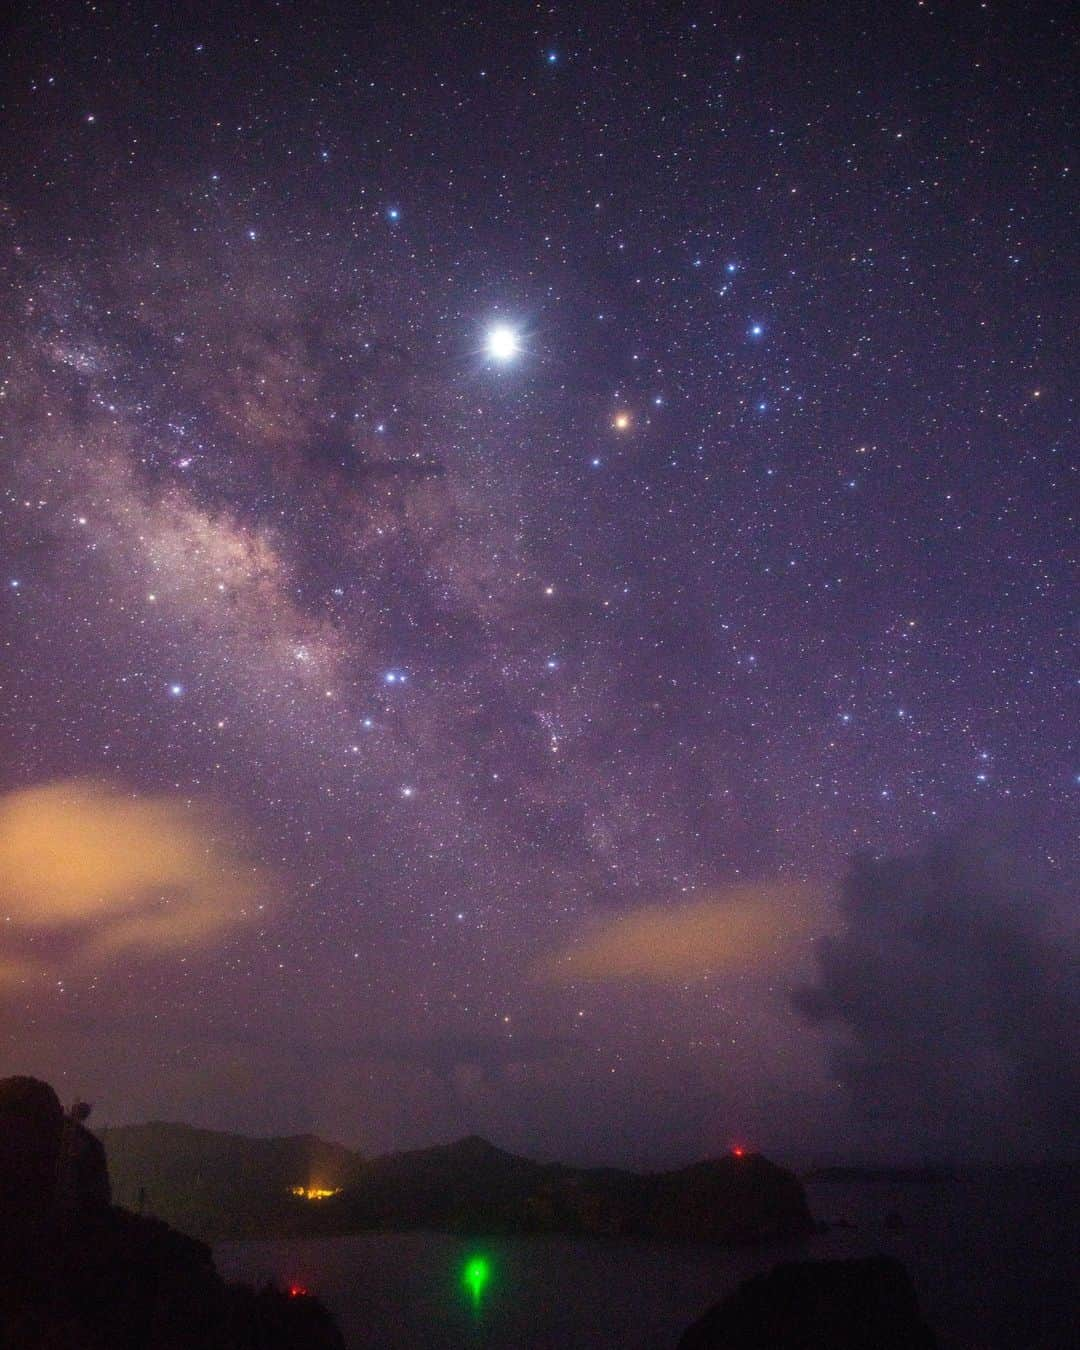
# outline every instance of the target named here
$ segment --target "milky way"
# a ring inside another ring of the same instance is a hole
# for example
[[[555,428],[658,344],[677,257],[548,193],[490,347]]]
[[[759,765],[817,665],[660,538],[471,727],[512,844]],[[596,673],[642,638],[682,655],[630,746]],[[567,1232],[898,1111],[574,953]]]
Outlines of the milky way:
[[[111,828],[152,860],[109,876],[100,905],[79,885],[55,922],[32,922],[18,849],[0,852],[10,937],[0,965],[1,1069],[46,1073],[115,1120],[163,1116],[264,1131],[313,1127],[363,1147],[398,1146],[476,1129],[534,1153],[656,1160],[705,1152],[745,1137],[779,1149],[815,1148],[846,1124],[846,1093],[789,993],[813,968],[813,939],[841,922],[831,898],[851,854],[903,852],[973,819],[1018,836],[1053,895],[1068,874],[1078,763],[1069,749],[1070,435],[1066,61],[1055,8],[956,15],[914,7],[864,20],[752,7],[747,17],[494,7],[457,18],[407,6],[307,6],[184,22],[150,4],[122,22],[96,10],[35,8],[19,33],[5,116],[2,536],[2,822],[30,809],[98,855]]]

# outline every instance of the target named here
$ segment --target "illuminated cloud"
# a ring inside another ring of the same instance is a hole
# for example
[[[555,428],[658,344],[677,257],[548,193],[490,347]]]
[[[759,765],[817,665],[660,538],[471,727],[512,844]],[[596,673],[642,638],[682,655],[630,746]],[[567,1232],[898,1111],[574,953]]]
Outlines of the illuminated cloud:
[[[822,907],[807,887],[762,884],[731,887],[683,904],[642,906],[592,925],[574,944],[540,962],[536,971],[541,978],[558,982],[585,980],[633,980],[656,983],[682,982],[733,969],[764,969],[790,960],[793,947],[822,927]]]
[[[5,958],[0,960],[0,990],[25,982],[32,973],[32,968],[14,960]]]
[[[75,778],[8,793],[0,799],[0,904],[11,938],[25,940],[48,935],[64,938],[77,961],[134,950],[162,953],[206,942],[228,929],[255,919],[272,898],[269,878],[244,858],[230,818],[212,805],[169,796],[135,796],[103,783]]]

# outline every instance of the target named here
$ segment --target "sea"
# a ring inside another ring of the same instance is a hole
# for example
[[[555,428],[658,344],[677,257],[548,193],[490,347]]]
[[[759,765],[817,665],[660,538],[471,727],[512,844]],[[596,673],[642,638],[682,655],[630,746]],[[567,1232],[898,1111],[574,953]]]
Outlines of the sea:
[[[1076,1350],[1080,1345],[1079,1174],[1029,1171],[978,1174],[933,1182],[807,1181],[811,1212],[830,1228],[797,1243],[730,1250],[706,1246],[552,1236],[522,1236],[475,1239],[433,1232],[372,1233],[328,1239],[280,1240],[222,1244],[214,1250],[219,1270],[227,1279],[299,1287],[317,1295],[333,1312],[350,1350],[591,1350],[673,1350],[686,1327],[746,1277],[787,1259],[834,1258],[885,1253],[900,1258],[912,1276],[923,1313],[945,1350]]]

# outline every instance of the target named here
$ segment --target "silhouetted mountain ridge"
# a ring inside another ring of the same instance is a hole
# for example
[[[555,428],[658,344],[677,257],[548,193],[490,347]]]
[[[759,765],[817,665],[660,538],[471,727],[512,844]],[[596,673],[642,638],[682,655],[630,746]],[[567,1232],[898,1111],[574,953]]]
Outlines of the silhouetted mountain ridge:
[[[156,1121],[101,1131],[115,1195],[122,1204],[154,1213],[186,1232],[206,1240],[251,1233],[289,1233],[310,1231],[308,1216],[289,1192],[293,1186],[339,1190],[353,1181],[365,1162],[357,1152],[310,1134],[262,1138],[205,1129],[177,1123]]]
[[[132,1204],[143,1190],[149,1209],[184,1230],[209,1239],[343,1233],[377,1229],[428,1228],[462,1232],[553,1232],[738,1243],[799,1236],[813,1229],[802,1185],[793,1173],[756,1154],[708,1159],[671,1171],[640,1174],[616,1168],[579,1168],[559,1163],[541,1163],[512,1153],[475,1134],[447,1144],[368,1158],[310,1135],[264,1140],[161,1123],[109,1129],[102,1134],[117,1195]],[[319,1194],[295,1194],[314,1187]]]

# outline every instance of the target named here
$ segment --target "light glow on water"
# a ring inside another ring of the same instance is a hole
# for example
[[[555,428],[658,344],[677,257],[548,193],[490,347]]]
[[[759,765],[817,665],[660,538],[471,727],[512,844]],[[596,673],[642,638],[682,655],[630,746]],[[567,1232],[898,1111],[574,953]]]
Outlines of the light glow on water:
[[[462,1282],[472,1301],[474,1308],[479,1308],[486,1288],[490,1281],[492,1273],[491,1264],[488,1258],[482,1255],[474,1255],[467,1260],[462,1270]]]

